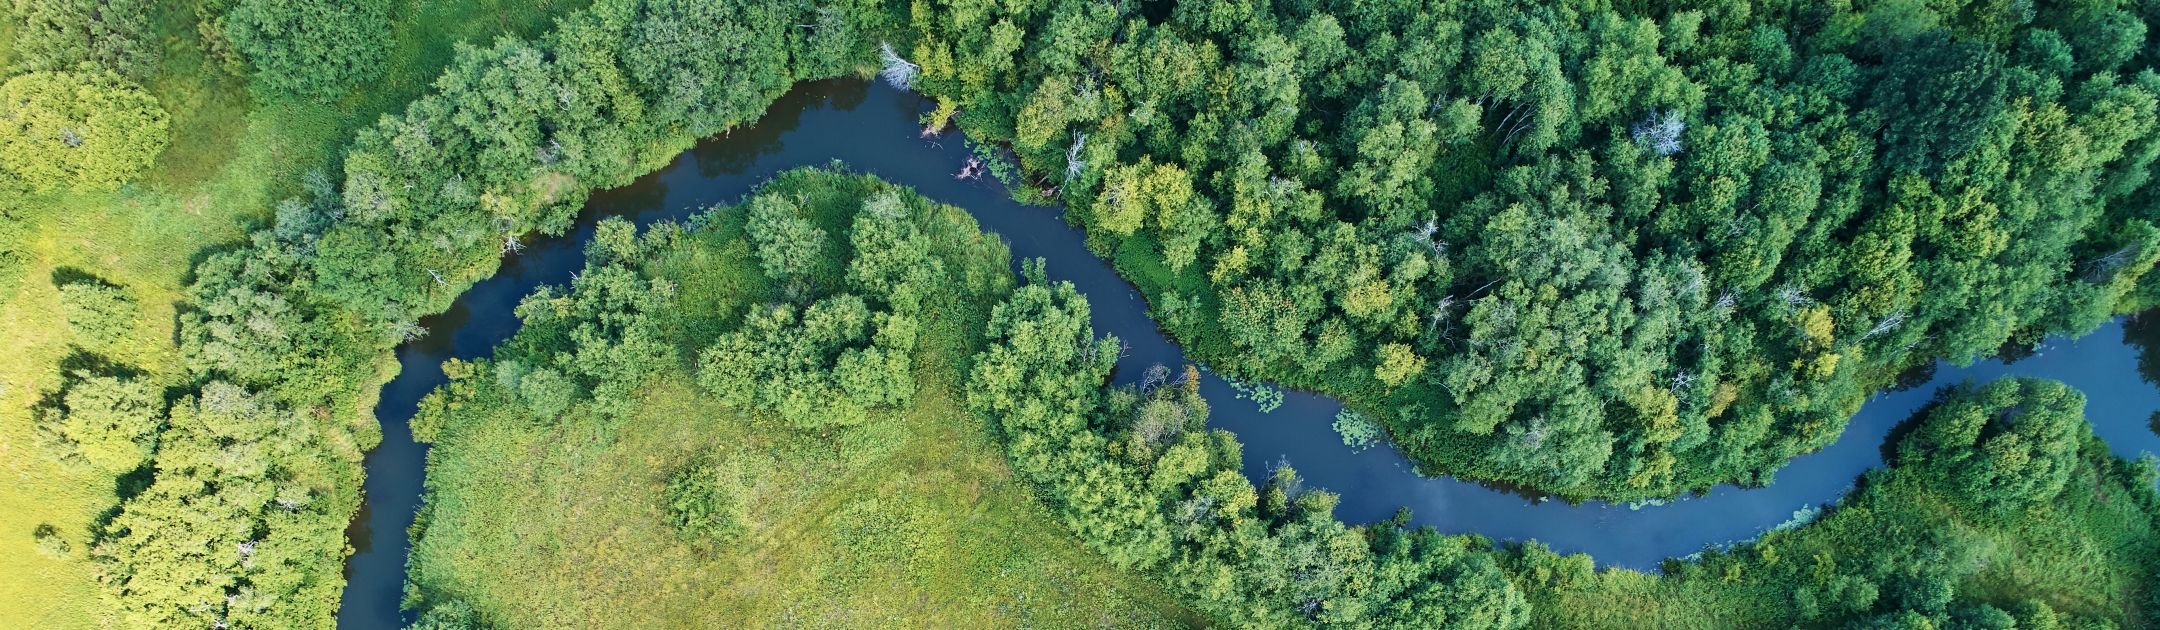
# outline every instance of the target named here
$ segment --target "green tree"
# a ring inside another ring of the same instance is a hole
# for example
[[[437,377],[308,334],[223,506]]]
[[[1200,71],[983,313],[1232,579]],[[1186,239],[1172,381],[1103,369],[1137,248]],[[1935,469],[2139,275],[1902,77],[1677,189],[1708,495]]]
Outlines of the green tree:
[[[1965,501],[1977,506],[2000,511],[2024,510],[2047,503],[2059,495],[2079,464],[2079,444],[2090,431],[2083,415],[2085,399],[2081,393],[2058,382],[2040,379],[2018,378],[2000,380],[1980,387],[1959,389],[1921,415],[1913,431],[1898,444],[1900,466],[1907,462],[1926,467]]]
[[[166,420],[161,388],[147,380],[77,371],[70,374],[58,407],[41,410],[40,433],[56,450],[63,460],[86,464],[94,470],[110,474],[119,474],[134,470],[150,459],[157,447],[159,434]]]
[[[828,245],[826,233],[802,215],[803,209],[792,200],[772,195],[761,195],[749,201],[747,229],[762,267],[768,277],[785,284],[791,295],[799,295],[808,288],[825,256]]]
[[[322,427],[310,417],[293,413],[262,396],[220,381],[173,405],[171,425],[158,444],[155,479],[141,494],[126,502],[102,529],[92,554],[118,621],[136,627],[303,627],[326,623],[335,612],[342,587],[343,531],[358,500],[356,484],[342,492],[330,484]]]
[[[154,97],[111,72],[34,72],[13,77],[0,86],[0,171],[11,173],[33,189],[48,190],[62,186],[88,190],[110,189],[130,180],[146,169],[168,144],[169,118]]]
[[[76,337],[92,348],[110,348],[128,337],[138,315],[137,303],[122,288],[94,279],[83,279],[60,284],[59,288],[62,310]]]
[[[13,32],[13,61],[16,69],[28,71],[65,71],[88,67],[108,70],[142,81],[155,69],[160,53],[150,21],[155,8],[140,0],[13,0],[9,6],[17,26]]]

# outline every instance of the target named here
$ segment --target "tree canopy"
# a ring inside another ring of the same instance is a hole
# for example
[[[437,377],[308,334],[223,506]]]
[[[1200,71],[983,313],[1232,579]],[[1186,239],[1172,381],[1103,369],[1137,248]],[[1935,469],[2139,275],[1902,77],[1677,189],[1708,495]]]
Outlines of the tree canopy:
[[[254,68],[256,85],[261,93],[274,96],[332,100],[353,87],[382,75],[391,37],[388,7],[383,0],[236,0],[214,21],[216,28]]]
[[[114,188],[142,173],[169,143],[169,118],[155,98],[117,75],[104,71],[46,71],[17,75],[0,85],[0,170],[10,173],[34,189],[47,190],[60,187],[94,190]]]
[[[1028,177],[1017,196],[1066,202],[1098,248],[1158,303],[1196,300],[1169,328],[1186,346],[1225,371],[1339,394],[1376,410],[1406,452],[1432,468],[1583,497],[1661,497],[1726,482],[1760,483],[1789,458],[1830,443],[1862,400],[1900,370],[1933,360],[1974,361],[2007,343],[2088,331],[2112,315],[2154,305],[2160,249],[2147,182],[2160,151],[2160,78],[2143,48],[2151,12],[2119,2],[2037,6],[2020,13],[1964,5],[1662,6],[1438,2],[1181,3],[1172,10],[1051,0],[971,8],[928,3],[908,7],[910,86],[947,104],[970,133],[1009,142]]]

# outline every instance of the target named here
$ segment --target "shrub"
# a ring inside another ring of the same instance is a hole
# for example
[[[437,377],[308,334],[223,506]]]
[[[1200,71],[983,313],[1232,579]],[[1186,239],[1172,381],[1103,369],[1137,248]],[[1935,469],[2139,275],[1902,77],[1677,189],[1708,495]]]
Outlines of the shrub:
[[[1917,463],[1924,466],[1958,495],[1975,506],[1997,510],[2013,510],[2042,505],[2060,494],[2078,463],[2078,443],[2090,432],[2083,415],[2084,395],[2056,381],[2013,377],[1959,392],[1923,414],[1912,432],[1899,444],[1900,464]]]
[[[70,327],[78,339],[96,347],[107,347],[125,338],[137,315],[136,303],[120,287],[94,280],[66,282],[58,287],[63,311]]]
[[[475,630],[486,627],[468,604],[461,600],[454,600],[431,608],[419,616],[409,630]]]
[[[390,36],[388,14],[381,0],[241,0],[216,21],[217,29],[255,69],[255,89],[273,96],[331,100],[354,85],[381,76]]]
[[[702,464],[691,466],[675,473],[667,483],[663,493],[663,501],[668,521],[685,540],[704,546],[725,545],[740,536],[745,528],[741,503],[733,487],[734,476],[730,470],[715,464]]]
[[[41,523],[35,527],[33,534],[36,549],[39,553],[55,559],[65,559],[71,552],[70,544],[60,537],[56,528],[48,523]]]
[[[85,189],[110,189],[139,175],[168,144],[169,118],[153,96],[111,72],[36,72],[15,77],[0,85],[0,170],[11,172],[30,188],[41,191],[63,186]]]

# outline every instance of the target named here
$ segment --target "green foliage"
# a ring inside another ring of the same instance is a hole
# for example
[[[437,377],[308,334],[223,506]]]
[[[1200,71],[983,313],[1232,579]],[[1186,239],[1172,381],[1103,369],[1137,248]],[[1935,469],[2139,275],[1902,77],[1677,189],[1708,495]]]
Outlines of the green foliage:
[[[75,334],[87,347],[106,348],[126,339],[138,315],[138,308],[134,300],[120,287],[95,279],[80,279],[75,281],[61,283],[58,287],[62,309],[69,326]]]
[[[742,535],[745,527],[743,510],[735,478],[739,473],[716,464],[692,465],[676,472],[669,479],[661,496],[668,521],[687,541],[706,546],[726,546]]]
[[[870,197],[856,215],[849,233],[854,255],[847,267],[848,286],[867,297],[887,303],[900,315],[919,312],[926,297],[941,289],[949,279],[942,263],[930,254],[930,237],[917,223],[897,191]]]
[[[652,315],[673,300],[677,288],[669,281],[650,278],[636,269],[637,261],[653,248],[665,246],[679,229],[671,225],[659,227],[645,239],[637,238],[635,225],[613,216],[596,227],[596,235],[587,247],[586,264],[565,293],[554,287],[545,287],[520,303],[515,312],[538,337],[556,345],[553,352],[536,356],[531,371],[513,375],[510,384],[538,418],[551,419],[568,408],[569,400],[582,391],[591,391],[594,410],[606,415],[621,415],[633,401],[629,393],[651,374],[676,362],[676,348],[662,340]]]
[[[1203,359],[1231,373],[1343,395],[1385,416],[1404,448],[1430,470],[1521,483],[1573,497],[1651,498],[1721,483],[1761,483],[1788,458],[1829,444],[1861,401],[1903,367],[1938,358],[1967,361],[2045,333],[2080,333],[2160,297],[2145,276],[2159,252],[2146,212],[2160,92],[2150,55],[2135,55],[2152,15],[2114,4],[2036,7],[2024,14],[1913,3],[1784,11],[1454,2],[1434,4],[1329,2],[1267,6],[1216,1],[1149,13],[1075,4],[917,7],[908,13],[915,88],[936,99],[977,139],[1008,142],[1037,190],[1055,186],[1073,216],[1155,303],[1200,302],[1164,322]]]
[[[0,171],[12,174],[33,189],[48,190],[59,187],[93,190],[113,188],[139,175],[167,146],[169,119],[154,97],[109,71],[47,72],[20,74],[0,85]]]
[[[904,316],[878,313],[874,341],[870,333],[872,314],[860,298],[848,293],[816,301],[798,315],[794,306],[782,305],[765,309],[753,308],[740,330],[724,335],[700,354],[699,383],[729,407],[762,411],[803,429],[858,425],[867,420],[870,408],[903,405],[913,395],[914,383],[907,358],[914,341],[914,324]]]
[[[1384,428],[1377,422],[1355,411],[1345,408],[1335,416],[1332,427],[1341,438],[1344,444],[1357,452],[1380,444],[1383,439]]]
[[[910,313],[921,313],[926,298],[946,286],[947,275],[928,234],[898,192],[890,191],[870,196],[853,215],[845,273],[848,287],[863,292],[831,294],[800,308],[788,303],[751,308],[738,329],[721,335],[699,355],[699,383],[728,406],[759,411],[808,430],[859,425],[868,420],[871,410],[903,408],[911,404],[916,388],[911,359],[921,327]],[[799,299],[822,285],[816,279],[830,267],[823,230],[812,223],[800,202],[771,191],[748,199],[745,227],[765,275],[783,284],[788,299]]]
[[[101,568],[100,579],[112,593],[111,607],[123,624],[148,627],[203,626],[299,627],[319,624],[337,609],[341,584],[344,519],[358,502],[356,489],[335,487],[322,458],[324,432],[304,417],[238,386],[214,381],[172,407],[171,427],[160,437],[154,481],[104,525],[93,553]]]
[[[2060,383],[2036,379],[2004,379],[1973,391],[1952,393],[1950,399],[1935,406],[1917,421],[1917,426],[1898,444],[1899,464],[1931,472],[1945,490],[1980,507],[2005,511],[2022,511],[2048,503],[2060,495],[2079,464],[2079,447],[2091,434],[2083,416],[2084,395]]]
[[[85,67],[107,69],[138,80],[145,79],[156,66],[161,53],[150,23],[153,7],[139,0],[13,0],[9,7],[13,23],[11,62],[17,71],[47,71],[74,70]]]
[[[407,630],[482,630],[488,627],[480,621],[478,616],[464,600],[452,600],[432,607],[420,614],[413,625],[409,626]]]
[[[192,308],[182,310],[179,323],[180,348],[190,372],[275,394],[290,404],[303,406],[353,398],[372,381],[372,353],[383,341],[402,341],[406,335],[425,333],[416,327],[402,333],[393,328],[365,329],[350,314],[323,304],[305,289],[315,282],[310,269],[320,228],[337,209],[331,206],[327,179],[309,178],[309,187],[314,189],[312,201],[290,200],[281,205],[278,227],[253,233],[246,248],[209,254],[194,270],[195,280],[186,291]]]
[[[134,470],[150,459],[158,444],[160,431],[166,422],[162,387],[146,380],[76,371],[70,373],[63,386],[58,406],[40,409],[39,435],[63,461],[84,464],[99,472],[115,476]]]
[[[1558,571],[1549,550],[1525,545],[1511,567],[1537,605],[1538,625],[1557,627],[1782,627],[2087,628],[2148,626],[2151,612],[2143,607],[2160,555],[2160,495],[2140,466],[2114,457],[2085,427],[2081,394],[2053,381],[2011,378],[1948,390],[1941,401],[1917,414],[1897,444],[1898,453],[1889,469],[1872,471],[1833,508],[1745,543],[1705,551],[1692,561],[1669,560],[1661,576],[1614,569],[1590,575],[1587,556],[1572,556],[1585,565],[1582,573]]]
[[[692,136],[704,136],[759,115],[774,93],[791,84],[790,37],[805,29],[827,37],[846,38],[852,33],[825,27],[846,24],[857,17],[839,16],[837,24],[801,14],[809,5],[778,5],[754,2],[701,2],[689,0],[628,0],[602,4],[597,13],[631,20],[620,44],[621,70],[635,84],[655,119],[682,126]],[[795,24],[816,23],[818,28],[802,29]],[[819,69],[828,73],[839,70],[828,66]]]
[[[266,95],[331,101],[358,85],[381,76],[391,37],[388,7],[383,0],[234,0],[226,11],[215,19],[216,30],[254,67],[256,89]]]
[[[49,523],[41,523],[33,531],[33,537],[37,551],[47,556],[58,559],[64,559],[72,553],[72,546],[63,538],[59,534],[57,529]]]
[[[824,231],[799,215],[800,209],[793,201],[768,195],[754,198],[749,204],[747,230],[756,248],[762,266],[768,277],[787,284],[796,292],[807,290],[805,284],[816,271],[817,265],[824,259],[827,237]]]
[[[1154,571],[1189,601],[1232,625],[1260,627],[1349,624],[1365,627],[1519,627],[1527,621],[1527,603],[1489,556],[1476,551],[1477,541],[1443,536],[1430,529],[1408,530],[1398,521],[1354,529],[1333,518],[1334,494],[1303,491],[1295,472],[1284,466],[1265,488],[1255,488],[1240,474],[1241,448],[1229,433],[1205,431],[1206,404],[1198,396],[1197,370],[1188,369],[1182,381],[1148,390],[1100,390],[1115,360],[1115,338],[1094,339],[1086,300],[1067,283],[1045,285],[1036,266],[1030,280],[993,311],[986,330],[992,344],[977,355],[967,398],[970,408],[989,417],[1003,434],[1016,472],[1041,487],[1070,529],[1117,565]]]

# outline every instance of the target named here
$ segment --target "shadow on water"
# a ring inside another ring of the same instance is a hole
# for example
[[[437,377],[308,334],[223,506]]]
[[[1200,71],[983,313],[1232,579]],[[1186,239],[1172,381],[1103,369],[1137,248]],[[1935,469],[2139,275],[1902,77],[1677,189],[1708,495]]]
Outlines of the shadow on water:
[[[1133,382],[1152,364],[1185,364],[1181,350],[1158,331],[1137,291],[1092,253],[1057,209],[1018,205],[993,182],[952,178],[969,153],[961,133],[922,139],[917,119],[931,104],[913,95],[855,80],[800,84],[774,104],[759,122],[707,140],[629,186],[594,193],[570,234],[534,240],[493,277],[471,288],[451,310],[422,322],[431,334],[397,349],[402,372],[384,388],[376,411],[384,432],[383,443],[367,456],[366,505],[350,531],[354,549],[338,625],[342,628],[398,628],[411,621],[399,608],[409,544],[406,534],[420,503],[426,448],[413,442],[407,424],[421,397],[445,381],[439,367],[446,358],[483,358],[518,328],[512,309],[520,299],[542,284],[564,284],[582,264],[582,247],[599,218],[618,215],[642,224],[685,217],[695,210],[738,199],[781,170],[837,163],[915,189],[933,200],[963,208],[1010,246],[1014,261],[1044,257],[1051,280],[1071,281],[1089,297],[1094,328],[1128,342],[1114,380]],[[2143,357],[2126,339],[2146,348],[2160,335],[2160,324],[2138,319],[2110,324],[2076,341],[2048,340],[2012,366],[1999,361],[1912,371],[1899,390],[1878,394],[1852,419],[1842,439],[1821,451],[1791,460],[1773,485],[1749,490],[1722,485],[1701,496],[1649,508],[1593,501],[1575,505],[1520,496],[1513,490],[1446,478],[1420,478],[1402,454],[1386,447],[1357,452],[1344,445],[1330,427],[1340,403],[1308,392],[1287,391],[1280,409],[1264,414],[1212,374],[1200,388],[1212,405],[1211,425],[1235,432],[1245,445],[1245,475],[1263,482],[1275,462],[1289,461],[1311,486],[1340,493],[1339,516],[1354,523],[1384,520],[1406,505],[1417,524],[1504,540],[1540,540],[1562,552],[1592,552],[1601,564],[1650,569],[1665,558],[1759,535],[1805,506],[1835,501],[1860,474],[1884,461],[1878,447],[1893,428],[1950,384],[2014,374],[2059,378],[2093,396],[2089,412],[2098,433],[2123,454],[2160,450],[2160,437],[2145,429],[2146,418],[2160,407],[2160,391],[2140,380],[2140,368],[2160,361]]]

